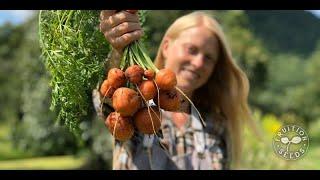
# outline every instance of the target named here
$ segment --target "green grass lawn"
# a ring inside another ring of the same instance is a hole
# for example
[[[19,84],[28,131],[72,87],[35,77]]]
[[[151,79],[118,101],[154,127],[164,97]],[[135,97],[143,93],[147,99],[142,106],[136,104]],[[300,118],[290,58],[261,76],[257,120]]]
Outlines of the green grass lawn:
[[[21,151],[18,150],[13,148],[11,142],[8,141],[0,140],[0,161],[4,160],[17,159],[32,157],[32,154]]]
[[[41,157],[35,157],[30,153],[19,150],[13,147],[11,142],[9,138],[10,128],[10,123],[1,121],[0,126],[0,170],[9,169],[7,170],[18,169],[25,169],[23,170],[32,169],[76,169],[80,167],[85,161],[85,157],[63,156]]]
[[[32,154],[22,151],[20,151],[12,146],[12,142],[11,142],[9,137],[10,131],[10,123],[6,121],[4,123],[3,120],[0,124],[0,161],[2,160],[17,159],[29,157],[32,157]]]
[[[84,157],[64,156],[54,156],[52,157],[41,157],[24,159],[0,161],[0,170],[30,170],[34,169],[45,170],[61,170],[76,169],[82,166],[85,160]]]
[[[320,145],[313,145],[315,146],[310,146],[308,152],[300,159],[295,162],[292,162],[293,164],[291,168],[289,169],[294,169],[311,170],[320,170]]]

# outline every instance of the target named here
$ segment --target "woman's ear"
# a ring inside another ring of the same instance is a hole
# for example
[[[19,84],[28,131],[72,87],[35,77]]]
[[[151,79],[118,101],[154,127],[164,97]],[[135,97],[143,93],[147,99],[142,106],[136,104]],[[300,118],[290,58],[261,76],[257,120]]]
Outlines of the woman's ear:
[[[169,38],[165,38],[163,42],[162,52],[164,59],[167,59],[168,53],[168,51],[170,43],[171,40]]]

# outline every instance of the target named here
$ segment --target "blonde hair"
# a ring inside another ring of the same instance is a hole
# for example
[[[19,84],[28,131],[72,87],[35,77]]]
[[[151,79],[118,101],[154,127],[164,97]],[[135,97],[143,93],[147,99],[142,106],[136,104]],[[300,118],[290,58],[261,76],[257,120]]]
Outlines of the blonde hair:
[[[234,167],[239,167],[242,147],[242,138],[241,138],[243,129],[242,126],[244,122],[248,122],[252,125],[251,113],[248,105],[249,83],[248,79],[245,73],[238,67],[233,58],[229,47],[226,42],[224,34],[220,26],[217,21],[205,12],[197,11],[178,18],[169,28],[168,28],[161,43],[155,60],[155,64],[159,69],[164,68],[165,59],[162,53],[163,46],[165,37],[175,40],[184,30],[201,25],[203,25],[213,32],[219,43],[219,58],[214,70],[206,84],[205,84],[194,92],[192,101],[194,102],[201,112],[205,111],[213,113],[215,119],[221,119],[226,120],[228,136],[228,154],[231,156]]]

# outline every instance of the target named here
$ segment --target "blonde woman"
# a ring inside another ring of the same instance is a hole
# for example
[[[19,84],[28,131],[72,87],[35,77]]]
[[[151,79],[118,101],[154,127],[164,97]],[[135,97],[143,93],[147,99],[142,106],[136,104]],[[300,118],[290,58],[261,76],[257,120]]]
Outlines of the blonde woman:
[[[162,40],[155,61],[157,68],[169,68],[177,74],[177,86],[185,92],[193,101],[205,120],[206,126],[202,125],[197,114],[188,101],[183,101],[179,112],[170,112],[164,111],[161,128],[160,139],[137,134],[132,140],[124,144],[116,142],[114,150],[113,169],[189,169],[193,170],[200,169],[229,169],[238,165],[240,160],[242,140],[241,138],[242,126],[246,121],[250,121],[250,112],[247,102],[249,90],[249,83],[246,75],[235,63],[220,26],[215,19],[200,11],[196,11],[179,18],[169,27]],[[106,10],[101,12],[101,18],[100,29],[113,47],[108,67],[117,66],[123,50],[125,46],[143,36],[136,11],[120,11]]]

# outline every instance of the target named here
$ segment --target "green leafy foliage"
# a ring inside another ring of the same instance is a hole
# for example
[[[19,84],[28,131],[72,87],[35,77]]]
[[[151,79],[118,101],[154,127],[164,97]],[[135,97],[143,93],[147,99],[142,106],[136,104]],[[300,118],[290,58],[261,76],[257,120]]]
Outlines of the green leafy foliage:
[[[93,107],[91,97],[91,91],[104,76],[104,62],[110,49],[103,35],[99,30],[99,17],[100,11],[60,10],[53,10],[51,11],[41,11],[39,17],[39,26],[40,44],[46,67],[50,72],[52,78],[51,82],[52,90],[52,104],[51,109],[56,108],[59,113],[57,119],[62,122],[73,132],[79,134],[80,130],[79,123],[89,118],[93,111]]]

